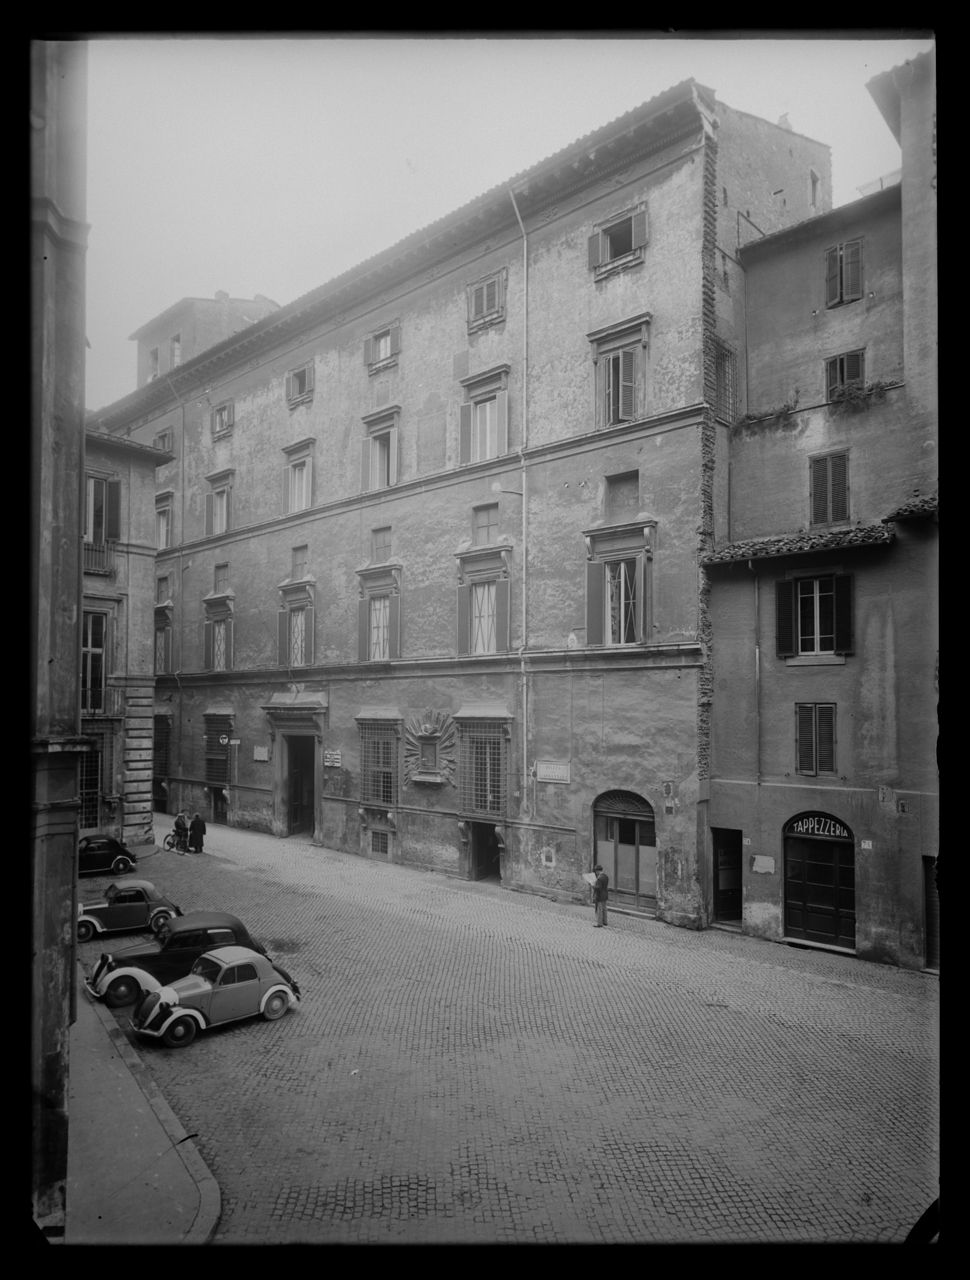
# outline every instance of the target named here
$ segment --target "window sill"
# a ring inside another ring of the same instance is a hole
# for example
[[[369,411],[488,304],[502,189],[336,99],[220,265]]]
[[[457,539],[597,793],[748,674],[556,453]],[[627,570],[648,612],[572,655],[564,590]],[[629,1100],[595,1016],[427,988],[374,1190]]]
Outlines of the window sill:
[[[468,333],[471,334],[504,322],[506,318],[506,313],[503,307],[502,311],[497,311],[486,316],[481,317],[473,322],[468,322]]]
[[[229,437],[234,433],[231,427],[220,431],[212,431],[211,436],[212,440],[217,440]]]
[[[368,375],[370,376],[385,371],[398,365],[398,356],[395,355],[387,359],[368,366]]]
[[[313,396],[312,391],[301,396],[291,398],[288,402],[288,407],[292,409],[301,404],[312,402]]]
[[[602,263],[594,268],[594,277],[597,282],[610,276],[642,265],[644,259],[642,246],[629,253],[625,254],[606,263]]]
[[[825,654],[805,655],[785,658],[786,666],[793,667],[801,667],[827,665],[844,665],[846,660],[845,655]]]

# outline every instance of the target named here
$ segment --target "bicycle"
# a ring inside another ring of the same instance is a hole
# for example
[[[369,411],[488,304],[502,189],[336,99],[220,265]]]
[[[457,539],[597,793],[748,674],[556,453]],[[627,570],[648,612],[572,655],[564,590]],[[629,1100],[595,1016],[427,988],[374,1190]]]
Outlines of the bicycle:
[[[180,838],[177,832],[173,830],[165,839],[162,846],[169,851],[173,850],[182,854],[186,853],[188,846],[186,837]]]

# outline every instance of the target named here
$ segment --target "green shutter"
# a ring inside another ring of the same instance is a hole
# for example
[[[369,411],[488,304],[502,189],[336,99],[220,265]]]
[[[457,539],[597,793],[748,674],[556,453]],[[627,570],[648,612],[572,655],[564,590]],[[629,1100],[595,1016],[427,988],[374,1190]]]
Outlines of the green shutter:
[[[205,495],[205,523],[204,528],[206,537],[211,536],[213,532],[213,494],[210,492]]]
[[[489,281],[485,287],[485,313],[489,314],[495,311],[497,307],[497,281]]]
[[[495,400],[496,404],[497,440],[497,456],[503,456],[508,453],[508,391],[501,391],[496,394]]]
[[[226,492],[225,512],[226,522],[226,532],[232,529],[232,518],[231,507],[232,491],[231,487],[227,487]]]
[[[231,670],[233,666],[233,619],[230,617],[225,619],[225,670]]]
[[[398,469],[399,431],[397,427],[392,427],[388,432],[388,485],[392,486],[397,483],[398,475]]]
[[[795,583],[790,580],[779,580],[775,585],[776,621],[776,652],[778,657],[792,657],[796,655],[795,640],[796,631],[795,622]]]
[[[279,665],[285,667],[289,666],[289,610],[283,609],[278,612],[278,657]]]
[[[497,580],[495,584],[495,634],[496,652],[507,652],[510,647],[510,580],[502,578]]]
[[[292,375],[288,372],[285,379],[285,393],[287,401],[291,401],[293,397],[292,384]]]
[[[586,645],[600,645],[604,644],[605,568],[602,561],[588,561],[586,565]]]
[[[632,421],[636,416],[636,396],[635,392],[636,364],[636,349],[628,349],[620,352],[620,419],[626,421]]]
[[[811,523],[815,525],[828,523],[830,518],[829,513],[829,461],[827,457],[811,459],[810,468],[811,498]]]
[[[467,655],[470,651],[470,585],[462,584],[457,587],[457,639],[456,650],[458,655]]]
[[[837,304],[840,300],[840,260],[839,249],[837,246],[827,250],[825,256],[825,307],[830,307]]]
[[[373,363],[372,348],[372,338],[366,338],[364,345],[364,362],[368,367]]]
[[[390,660],[400,659],[401,654],[401,639],[400,635],[401,623],[401,595],[391,595],[389,599],[388,616],[388,656]]]
[[[648,220],[646,211],[642,210],[634,214],[632,220],[632,247],[635,249],[647,243],[648,234]]]
[[[109,480],[106,485],[106,505],[105,538],[109,541],[120,541],[120,481],[114,480]]]
[[[598,266],[600,262],[601,248],[601,234],[598,232],[588,238],[588,268],[591,270]]]
[[[390,355],[393,356],[399,353],[401,348],[401,327],[398,325],[390,327]]]
[[[315,612],[313,607],[308,606],[304,610],[304,665],[313,665],[314,659],[314,622]]]
[[[307,393],[313,390],[314,386],[314,372],[315,366],[313,361],[310,361],[306,367],[305,372],[305,389]]]
[[[815,752],[815,708],[813,704],[796,704],[796,772],[803,774],[814,775],[816,771]]]
[[[358,600],[358,662],[365,662],[369,661],[369,633],[370,629],[369,606],[369,599],[365,598]]]
[[[472,405],[467,403],[460,406],[459,451],[459,465],[467,465],[471,460]]]
[[[844,358],[845,364],[845,382],[864,381],[864,353],[860,352],[852,352],[846,354]]]
[[[843,278],[842,301],[847,302],[859,299],[863,296],[862,281],[862,240],[856,240],[845,243],[843,247]]]
[[[368,492],[371,488],[371,467],[372,445],[371,437],[365,436],[361,443],[361,492]]]
[[[831,521],[836,522],[846,521],[849,517],[848,488],[847,468],[848,458],[847,453],[830,456],[829,482],[831,510]]]
[[[213,624],[211,620],[204,623],[204,645],[203,670],[210,671],[213,667]]]
[[[834,650],[835,654],[849,654],[854,650],[853,603],[853,574],[843,574],[834,576],[834,617],[835,621]]]
[[[816,741],[817,769],[819,773],[835,774],[835,704],[820,704],[815,707],[816,717]]]

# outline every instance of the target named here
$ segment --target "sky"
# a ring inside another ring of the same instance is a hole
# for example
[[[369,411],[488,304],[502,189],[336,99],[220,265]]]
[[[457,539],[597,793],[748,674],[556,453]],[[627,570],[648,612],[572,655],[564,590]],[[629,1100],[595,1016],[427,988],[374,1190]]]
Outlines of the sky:
[[[185,296],[264,296],[284,305],[686,78],[695,78],[730,106],[775,122],[785,113],[793,129],[832,146],[834,205],[858,199],[858,187],[900,167],[899,148],[864,86],[871,77],[933,47],[930,34],[868,31],[853,39],[818,36],[667,38],[657,36],[469,37],[97,38],[89,46],[88,103],[87,407],[96,410],[135,390],[136,348],[128,335]]]

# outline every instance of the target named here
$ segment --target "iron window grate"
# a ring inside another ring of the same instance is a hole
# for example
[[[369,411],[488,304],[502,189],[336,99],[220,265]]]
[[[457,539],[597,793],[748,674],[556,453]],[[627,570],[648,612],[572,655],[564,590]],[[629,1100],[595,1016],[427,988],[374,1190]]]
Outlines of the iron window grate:
[[[724,343],[718,340],[716,344],[716,416],[732,424],[736,421],[738,410],[738,365],[736,352]]]
[[[504,724],[493,721],[462,721],[459,726],[459,748],[460,770],[459,785],[462,811],[476,813],[504,813],[506,805],[506,756],[507,742]]]
[[[205,731],[205,780],[207,784],[226,785],[230,780],[230,748],[228,740],[232,733],[232,718],[228,716],[208,715],[204,717]],[[225,744],[220,740],[226,738]]]
[[[153,760],[153,772],[156,777],[167,777],[170,770],[171,719],[167,716],[155,716],[154,721]]]
[[[389,846],[389,838],[387,832],[381,832],[375,831],[371,833],[371,851],[374,853],[387,855]]]
[[[361,802],[392,806],[397,804],[399,791],[399,744],[397,726],[390,722],[375,721],[359,724],[361,747]]]

